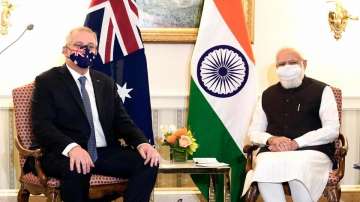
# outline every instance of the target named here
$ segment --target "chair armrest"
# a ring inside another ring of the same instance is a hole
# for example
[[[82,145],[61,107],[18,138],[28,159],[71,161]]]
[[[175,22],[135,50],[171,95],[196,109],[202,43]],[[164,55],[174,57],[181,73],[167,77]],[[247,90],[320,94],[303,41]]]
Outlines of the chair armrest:
[[[259,148],[261,146],[257,144],[248,144],[250,145],[245,145],[243,149],[243,152],[246,153],[247,157],[246,168],[247,173],[250,170],[252,170],[253,160],[253,152]]]
[[[31,149],[27,149],[21,145],[20,141],[19,140],[16,135],[15,140],[15,145],[19,152],[20,156],[27,157],[33,157],[34,159],[35,169],[36,173],[39,178],[40,181],[43,186],[47,186],[47,177],[44,173],[41,167],[40,160],[41,155],[42,157],[42,152],[40,148],[32,150]]]
[[[337,174],[336,174],[339,178],[341,180],[343,178],[345,170],[345,157],[347,153],[348,149],[348,143],[347,139],[344,135],[340,133],[338,139],[339,139],[341,143],[341,148],[340,146],[339,152],[336,157],[336,158],[338,161],[338,165]]]
[[[27,149],[21,145],[21,144],[17,137],[15,137],[15,145],[19,152],[21,156],[26,157],[33,156],[31,157],[38,158],[42,156],[42,152],[41,149],[34,149],[36,150]]]
[[[339,134],[339,138],[342,144],[341,148],[340,152],[341,150],[340,155],[341,157],[345,157],[347,153],[348,149],[348,142],[346,137],[341,133]]]
[[[257,149],[261,146],[257,144],[247,144],[249,145],[245,145],[243,149],[243,152],[249,154],[249,153],[251,154]]]

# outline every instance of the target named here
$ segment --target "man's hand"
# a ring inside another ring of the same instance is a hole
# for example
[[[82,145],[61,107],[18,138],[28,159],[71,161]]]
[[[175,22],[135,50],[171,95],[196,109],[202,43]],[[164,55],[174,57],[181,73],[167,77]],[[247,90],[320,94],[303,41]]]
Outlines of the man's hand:
[[[83,173],[84,175],[91,172],[90,171],[91,167],[94,167],[94,165],[90,156],[86,150],[85,150],[80,146],[76,146],[70,150],[68,154],[70,159],[70,170],[73,171],[75,166],[78,173]]]
[[[296,143],[297,142],[286,137],[282,136],[276,137],[278,136],[274,136],[268,139],[268,141],[269,147],[268,147],[270,151],[274,152],[289,151],[293,151],[297,149],[298,148],[298,144]]]
[[[157,151],[157,150],[153,148],[154,147],[147,143],[142,143],[144,144],[141,144],[137,147],[138,151],[142,157],[144,159],[145,159],[144,165],[148,164],[150,161],[150,166],[153,167],[153,166],[157,166],[159,165],[160,155]]]
[[[298,143],[294,140],[292,140],[290,144],[291,147],[290,150],[293,151],[297,150],[299,147]]]

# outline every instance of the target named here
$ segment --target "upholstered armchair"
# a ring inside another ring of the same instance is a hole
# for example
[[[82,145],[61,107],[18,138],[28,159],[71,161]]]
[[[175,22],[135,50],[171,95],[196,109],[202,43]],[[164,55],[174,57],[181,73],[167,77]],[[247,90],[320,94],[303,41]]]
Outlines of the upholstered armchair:
[[[13,98],[15,117],[15,121],[17,134],[15,138],[15,143],[18,150],[19,151],[21,172],[19,179],[21,186],[18,193],[18,202],[28,202],[30,194],[37,195],[44,194],[49,202],[61,201],[59,192],[60,181],[55,178],[47,177],[42,170],[39,159],[42,155],[41,149],[30,149],[33,137],[31,119],[31,101],[34,84],[31,83],[24,86],[14,89],[12,93],[13,94]],[[114,199],[122,196],[127,186],[127,180],[114,177],[99,175],[92,175],[90,182],[90,190],[89,197],[92,199],[97,199],[105,196]],[[27,157],[33,157],[35,160],[35,168],[37,176],[31,172],[27,173],[24,173],[23,168]]]
[[[346,137],[340,133],[338,138],[335,142],[335,151],[334,155],[336,162],[336,169],[329,172],[329,178],[325,189],[323,192],[323,196],[325,196],[329,202],[339,202],[341,197],[340,180],[344,177],[345,163],[345,157],[348,149]],[[253,170],[253,165],[254,153],[259,147],[259,145],[247,145],[242,149],[247,156],[246,171]],[[245,202],[256,202],[259,192],[256,181],[251,185],[245,196]],[[341,124],[342,100],[341,90],[335,87],[331,87],[335,96],[337,104],[339,116],[340,126]],[[290,196],[290,191],[288,183],[284,183],[284,189],[286,194]]]

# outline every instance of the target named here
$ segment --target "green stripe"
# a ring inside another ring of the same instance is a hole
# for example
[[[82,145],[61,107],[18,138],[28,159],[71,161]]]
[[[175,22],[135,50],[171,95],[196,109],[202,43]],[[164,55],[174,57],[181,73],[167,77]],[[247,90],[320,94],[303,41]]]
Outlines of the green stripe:
[[[231,190],[232,202],[240,201],[240,196],[243,186],[245,178],[245,166],[246,160],[242,153],[221,121],[200,91],[193,80],[191,80],[189,105],[188,126],[192,131],[199,144],[198,150],[194,153],[194,157],[215,157],[220,161],[230,164],[231,168]],[[193,179],[203,194],[208,198],[208,194],[209,176],[193,176]],[[223,200],[217,197],[216,201],[221,201]],[[216,196],[222,195],[217,193]],[[220,183],[218,186],[222,186]]]

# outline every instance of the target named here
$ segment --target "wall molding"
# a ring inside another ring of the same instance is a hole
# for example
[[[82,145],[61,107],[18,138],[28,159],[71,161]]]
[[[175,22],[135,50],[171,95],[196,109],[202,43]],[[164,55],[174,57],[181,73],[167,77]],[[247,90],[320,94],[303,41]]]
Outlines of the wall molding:
[[[164,187],[160,188],[154,188],[155,193],[158,194],[175,194],[181,192],[179,193],[194,194],[200,194],[201,192],[195,187],[180,187],[176,188],[168,187]],[[341,189],[342,193],[349,193],[360,192],[360,185],[341,185]],[[19,189],[0,189],[0,196],[17,196],[18,190]]]
[[[19,189],[0,189],[0,196],[17,196],[18,190]]]
[[[155,94],[151,96],[151,101],[152,109],[183,109],[187,108],[188,104],[188,94],[182,93],[184,94],[180,94],[163,93],[159,94]],[[360,110],[360,96],[344,96],[343,99],[343,110]],[[7,109],[5,110],[11,109],[13,108],[12,97],[10,96],[6,96],[2,95],[4,96],[0,96],[0,110]]]
[[[7,110],[13,108],[12,97],[10,96],[0,96],[0,110],[6,109]]]
[[[360,97],[354,96],[350,96],[346,97],[343,97],[343,110],[360,110]]]

